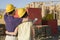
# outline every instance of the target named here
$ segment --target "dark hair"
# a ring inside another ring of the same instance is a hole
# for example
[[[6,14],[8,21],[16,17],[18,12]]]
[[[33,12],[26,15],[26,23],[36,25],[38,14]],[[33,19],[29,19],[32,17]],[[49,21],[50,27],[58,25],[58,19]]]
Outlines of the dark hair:
[[[12,10],[14,11],[8,12],[9,15],[13,13],[15,10],[16,9]]]
[[[26,18],[28,15],[26,11],[25,13],[22,17],[22,18]]]

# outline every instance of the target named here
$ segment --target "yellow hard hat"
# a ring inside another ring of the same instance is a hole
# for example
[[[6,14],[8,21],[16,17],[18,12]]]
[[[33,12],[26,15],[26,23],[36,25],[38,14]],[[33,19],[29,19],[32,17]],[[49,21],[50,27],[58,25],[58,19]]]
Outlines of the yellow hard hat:
[[[24,15],[26,11],[25,8],[19,8],[18,11],[18,15],[20,18]]]
[[[6,7],[6,12],[10,12],[14,10],[15,8],[12,4],[8,4]]]

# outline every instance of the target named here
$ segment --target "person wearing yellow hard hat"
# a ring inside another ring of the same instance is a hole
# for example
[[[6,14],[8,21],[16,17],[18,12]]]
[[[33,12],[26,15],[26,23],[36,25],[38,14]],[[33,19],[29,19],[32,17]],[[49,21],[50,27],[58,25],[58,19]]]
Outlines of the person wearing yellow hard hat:
[[[4,17],[5,22],[6,24],[5,23],[6,27],[6,36],[5,40],[16,40],[17,28],[18,30],[17,26],[21,23],[28,20],[28,19],[23,18],[24,14],[25,16],[26,10],[27,9],[23,8],[15,9],[15,6],[11,4],[8,4],[6,7],[6,11]],[[17,14],[17,18],[15,15]],[[17,12],[16,11],[17,9]],[[24,19],[24,20],[23,21],[23,19]]]
[[[18,40],[30,40],[30,29],[32,26],[32,22],[30,22],[28,18],[28,14],[25,8],[18,8],[17,10],[17,14],[19,18],[23,18],[23,19],[22,23],[18,25],[17,30],[18,28],[17,32],[18,30]],[[16,30],[12,33],[17,33],[15,32]]]
[[[24,8],[18,10],[18,13],[16,14],[20,14],[18,16],[20,17],[14,17],[16,13],[16,10],[14,5],[10,4],[9,3],[6,7],[6,9],[4,17],[6,28],[6,36],[5,40],[16,40],[17,28],[17,26],[21,23],[23,23],[21,22],[26,20],[28,19],[23,20],[23,18],[22,18],[25,13],[26,12]],[[20,13],[19,11],[20,10]]]
[[[32,26],[32,22],[31,21],[30,22],[28,18],[28,14],[26,10],[27,9],[21,8],[19,8],[18,11],[18,16],[22,18],[23,18],[23,19],[22,23],[18,25],[18,40],[30,40],[31,39],[30,36],[30,31]]]

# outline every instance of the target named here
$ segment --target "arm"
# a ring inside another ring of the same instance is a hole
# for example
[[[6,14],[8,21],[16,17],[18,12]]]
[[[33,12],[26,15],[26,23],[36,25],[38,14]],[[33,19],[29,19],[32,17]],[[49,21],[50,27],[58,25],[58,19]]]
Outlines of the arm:
[[[14,31],[15,32],[10,32],[6,31],[6,34],[15,35],[17,34],[18,28],[17,26]],[[28,20],[29,19],[25,19],[25,18],[21,21],[24,22]]]
[[[17,34],[18,28],[17,26],[14,32],[10,32],[6,31],[6,34],[15,35]]]

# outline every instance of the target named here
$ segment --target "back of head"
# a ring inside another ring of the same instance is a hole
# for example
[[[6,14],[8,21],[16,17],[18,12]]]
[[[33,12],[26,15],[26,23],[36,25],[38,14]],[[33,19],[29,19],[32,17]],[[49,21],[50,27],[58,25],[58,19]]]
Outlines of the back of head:
[[[25,16],[26,14],[27,13],[25,8],[19,8],[18,11],[18,16],[21,18]]]
[[[14,5],[11,4],[7,4],[6,9],[6,11],[7,13],[13,11],[15,9]]]

